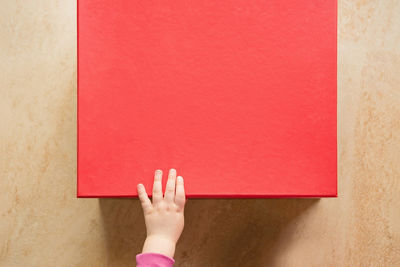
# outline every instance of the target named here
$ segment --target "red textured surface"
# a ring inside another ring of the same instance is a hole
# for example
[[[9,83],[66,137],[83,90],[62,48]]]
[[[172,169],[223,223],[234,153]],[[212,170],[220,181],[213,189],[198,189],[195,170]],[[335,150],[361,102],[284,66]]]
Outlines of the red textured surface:
[[[142,181],[150,193],[154,170],[160,168],[166,173],[169,168],[175,168],[186,180],[186,192],[189,197],[311,197],[336,196],[337,188],[336,115],[336,1],[251,0],[231,1],[197,0],[193,1],[79,0],[78,5],[78,197],[121,197],[136,196],[136,184]]]

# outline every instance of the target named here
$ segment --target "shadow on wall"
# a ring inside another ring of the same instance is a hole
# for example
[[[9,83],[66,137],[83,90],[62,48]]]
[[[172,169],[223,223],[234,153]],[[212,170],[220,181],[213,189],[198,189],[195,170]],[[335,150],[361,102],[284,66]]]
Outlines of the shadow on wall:
[[[274,262],[279,254],[283,252],[290,243],[290,235],[286,234],[282,238],[282,232],[295,223],[299,216],[314,204],[318,202],[318,199],[188,199],[185,209],[185,228],[178,244],[175,256],[176,266],[188,266],[192,267],[203,266],[215,267],[256,266],[274,266]],[[99,199],[108,250],[108,266],[135,266],[135,255],[140,252],[146,235],[144,221],[139,201],[135,199]]]

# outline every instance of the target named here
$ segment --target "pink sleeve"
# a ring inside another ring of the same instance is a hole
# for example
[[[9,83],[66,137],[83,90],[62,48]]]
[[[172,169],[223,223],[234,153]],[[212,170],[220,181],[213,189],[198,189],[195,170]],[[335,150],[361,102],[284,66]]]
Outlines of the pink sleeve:
[[[171,258],[165,255],[156,253],[144,253],[136,255],[136,259],[137,267],[172,267],[175,261]]]

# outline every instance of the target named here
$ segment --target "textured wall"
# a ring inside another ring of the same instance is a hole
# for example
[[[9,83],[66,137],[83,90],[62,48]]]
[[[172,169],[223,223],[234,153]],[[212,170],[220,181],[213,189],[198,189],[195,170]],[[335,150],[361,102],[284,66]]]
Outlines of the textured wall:
[[[315,200],[189,200],[186,209],[186,226],[177,250],[177,266],[400,266],[400,1],[339,1],[338,50],[338,108],[339,198]],[[75,1],[36,0],[32,1],[0,0],[0,241],[0,266],[134,266],[134,255],[139,252],[144,238],[144,226],[140,206],[136,200],[99,199],[76,199],[76,28]]]

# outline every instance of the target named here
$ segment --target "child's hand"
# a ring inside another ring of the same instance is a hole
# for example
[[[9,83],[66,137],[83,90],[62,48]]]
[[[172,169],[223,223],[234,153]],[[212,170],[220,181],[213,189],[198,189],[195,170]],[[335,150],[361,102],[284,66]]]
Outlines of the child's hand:
[[[141,202],[144,214],[147,233],[147,237],[143,248],[142,253],[148,253],[150,252],[163,254],[172,258],[173,258],[176,244],[182,232],[184,225],[184,214],[185,196],[183,178],[180,176],[176,177],[176,169],[171,169],[169,173],[164,197],[163,198],[162,185],[162,170],[157,170],[155,174],[152,197],[153,204],[150,200],[143,185],[139,184],[137,187],[139,198]]]

